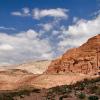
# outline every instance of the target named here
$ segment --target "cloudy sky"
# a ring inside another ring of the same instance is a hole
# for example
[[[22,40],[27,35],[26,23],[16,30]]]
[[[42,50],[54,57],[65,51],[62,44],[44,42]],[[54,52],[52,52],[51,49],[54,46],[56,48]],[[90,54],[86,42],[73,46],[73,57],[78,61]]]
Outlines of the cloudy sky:
[[[64,52],[70,48],[77,47],[83,43],[87,41],[87,39],[95,35],[100,33],[100,0],[0,0],[0,63],[1,65],[8,64],[15,64],[24,62],[28,60],[52,59],[59,56],[64,53]]]

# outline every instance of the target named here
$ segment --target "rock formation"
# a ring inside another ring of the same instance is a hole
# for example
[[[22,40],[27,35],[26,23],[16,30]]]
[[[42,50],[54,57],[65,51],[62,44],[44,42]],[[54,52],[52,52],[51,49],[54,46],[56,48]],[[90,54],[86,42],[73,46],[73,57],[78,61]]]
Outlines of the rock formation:
[[[77,48],[71,49],[66,52],[62,55],[62,57],[52,61],[52,62],[48,68],[48,69],[45,73],[51,74],[60,73],[60,74],[63,73],[72,72],[77,73],[90,74],[95,75],[100,74],[100,34],[91,38],[85,43],[81,46]]]

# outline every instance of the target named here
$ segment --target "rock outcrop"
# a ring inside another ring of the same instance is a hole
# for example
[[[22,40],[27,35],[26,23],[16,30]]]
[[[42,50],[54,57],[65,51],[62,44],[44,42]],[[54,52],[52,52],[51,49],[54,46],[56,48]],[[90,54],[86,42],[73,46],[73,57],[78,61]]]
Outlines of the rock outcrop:
[[[96,74],[94,75],[100,74],[100,34],[91,38],[85,43],[81,46],[77,48],[71,49],[66,52],[62,55],[62,57],[52,61],[52,62],[48,68],[48,70],[44,73],[48,74],[63,73],[71,72],[78,73],[89,74],[93,74],[91,75]]]

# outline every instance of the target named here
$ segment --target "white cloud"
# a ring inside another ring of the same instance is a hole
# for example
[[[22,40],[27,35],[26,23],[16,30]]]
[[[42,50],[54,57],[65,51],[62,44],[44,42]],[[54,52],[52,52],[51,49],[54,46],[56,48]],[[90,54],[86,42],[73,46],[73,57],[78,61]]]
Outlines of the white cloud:
[[[47,32],[53,29],[54,28],[54,24],[52,23],[47,23],[43,24],[38,24],[38,26],[42,27],[45,32]]]
[[[29,8],[22,8],[24,14],[29,15],[30,11]]]
[[[28,8],[22,8],[21,10],[17,11],[11,12],[11,15],[18,16],[23,16],[21,17],[29,16],[33,16],[33,18],[39,20],[40,18],[47,17],[47,16],[50,17],[58,18],[63,19],[67,19],[68,18],[68,14],[66,13],[68,13],[68,9],[59,8],[51,9],[43,9],[35,8],[31,10]]]
[[[40,33],[38,33],[35,31],[31,29],[30,29],[26,32],[22,32],[19,34],[16,35],[19,37],[23,37],[21,38],[25,37],[24,38],[32,39],[36,39],[39,34]]]
[[[40,9],[37,8],[33,9],[32,15],[33,13],[33,18],[38,19],[39,19],[43,17],[49,16],[50,17],[63,18],[68,18],[68,15],[66,14],[68,11],[69,10],[60,8],[52,9]]]
[[[64,37],[60,42],[59,40],[58,46],[58,50],[62,52],[64,52],[68,49],[70,48],[77,47],[86,42],[87,38],[85,37],[74,37],[68,36],[70,37]]]
[[[0,50],[9,51],[9,50],[13,50],[13,47],[11,45],[7,44],[1,44],[0,46]]]
[[[45,31],[49,31],[53,28],[52,24],[46,23],[48,24],[44,24],[43,27]]]
[[[15,16],[22,16],[22,13],[18,11],[13,12],[11,14]]]
[[[0,26],[0,29],[3,30],[16,30],[16,29],[12,27],[8,27]]]
[[[53,53],[52,48],[50,44],[48,39],[40,39],[40,37],[38,37],[39,33],[35,32],[35,31],[31,29],[25,32],[21,32],[15,35],[9,35],[5,33],[0,33],[0,45],[1,43],[0,48],[0,63],[2,64],[7,63],[11,64],[16,63],[21,63],[28,60],[31,60],[36,59],[34,60],[38,59],[36,60],[45,59],[51,59],[53,57]]]
[[[23,16],[21,17],[26,16],[30,16],[31,14],[30,13],[30,9],[28,8],[22,8],[21,11],[17,11],[11,12],[12,15],[17,16]]]
[[[41,55],[41,58],[48,59],[48,58],[53,56],[52,55],[51,53],[45,53]]]
[[[95,19],[89,20],[82,19],[75,21],[77,22],[73,25],[70,25],[68,28],[68,29],[64,27],[61,27],[62,34],[57,37],[61,39],[58,44],[58,48],[59,52],[61,50],[63,52],[67,49],[65,48],[77,47],[86,42],[88,38],[89,38],[97,34],[100,34],[100,15],[99,15],[94,18]]]
[[[65,32],[75,35],[84,35],[84,34],[88,35],[100,33],[100,15],[98,15],[95,19],[91,20],[86,20],[82,19],[78,20],[76,24],[68,27],[68,30]]]

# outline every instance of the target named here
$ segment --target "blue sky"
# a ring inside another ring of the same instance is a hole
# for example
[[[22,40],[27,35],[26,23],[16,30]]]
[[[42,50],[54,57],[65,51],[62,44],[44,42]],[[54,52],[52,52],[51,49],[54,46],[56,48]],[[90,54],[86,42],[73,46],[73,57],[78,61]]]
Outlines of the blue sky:
[[[85,42],[89,38],[99,33],[100,31],[100,25],[99,27],[100,21],[100,0],[0,0],[0,58],[0,63],[3,64],[8,64],[21,63],[30,60],[51,59],[52,59],[59,56],[67,50],[67,49],[79,46],[80,45]]]
[[[16,11],[20,11],[21,9],[26,7],[30,9],[31,10],[35,8],[44,9],[52,9],[61,8],[68,9],[69,11],[69,19],[64,23],[62,24],[68,24],[66,25],[72,24],[72,21],[73,17],[85,18],[86,19],[92,18],[93,17],[89,15],[91,15],[98,10],[99,10],[100,6],[100,1],[98,0],[9,0],[11,1],[7,0],[0,0],[0,20],[1,18],[0,23],[0,25],[3,26],[12,27],[12,26],[18,30],[15,31],[19,31],[26,30],[29,28],[33,28],[35,25],[36,24],[41,23],[39,22],[44,22],[43,19],[38,21],[39,20],[35,20],[31,17],[20,17],[20,18],[16,16],[13,16],[9,13]]]

